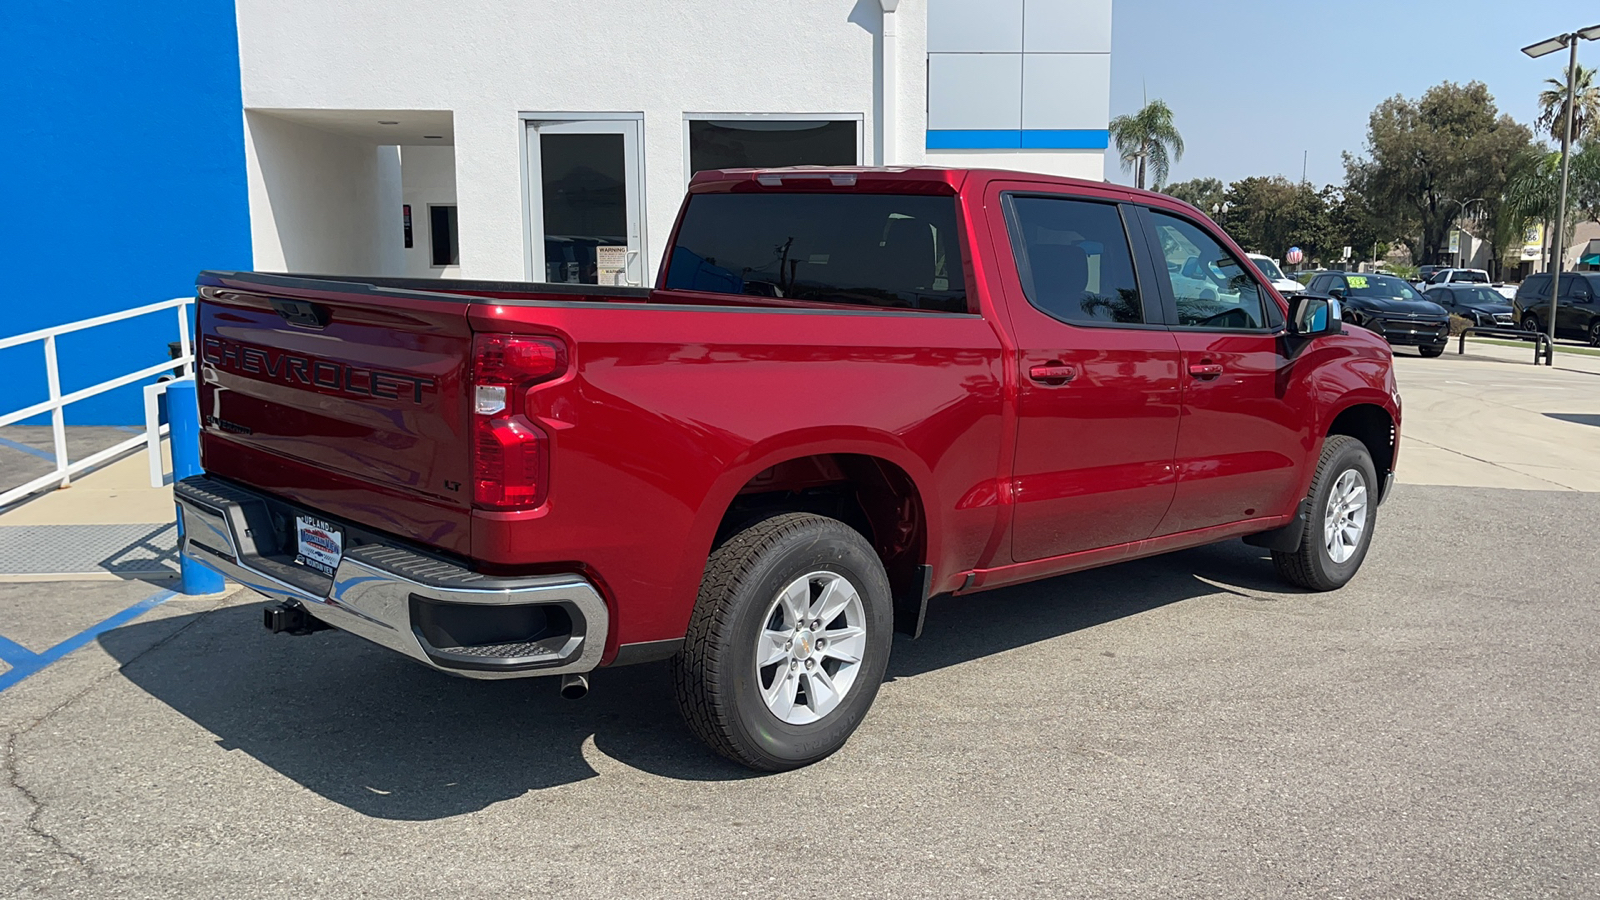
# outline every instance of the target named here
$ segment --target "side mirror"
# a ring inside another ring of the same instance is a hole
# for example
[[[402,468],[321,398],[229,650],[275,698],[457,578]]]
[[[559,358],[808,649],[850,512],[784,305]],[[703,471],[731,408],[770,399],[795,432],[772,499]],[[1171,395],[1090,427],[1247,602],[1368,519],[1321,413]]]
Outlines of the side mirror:
[[[1342,315],[1342,305],[1338,298],[1299,294],[1290,299],[1289,332],[1299,337],[1310,338],[1341,333],[1343,324]]]
[[[1346,288],[1333,288],[1328,291],[1328,296],[1338,299],[1343,299],[1346,294]]]

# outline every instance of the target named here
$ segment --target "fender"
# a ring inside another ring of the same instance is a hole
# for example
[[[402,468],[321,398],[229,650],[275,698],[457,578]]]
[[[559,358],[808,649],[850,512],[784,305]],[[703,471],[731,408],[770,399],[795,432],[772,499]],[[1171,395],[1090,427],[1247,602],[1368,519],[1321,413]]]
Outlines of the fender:
[[[861,427],[810,427],[763,438],[734,459],[715,481],[696,514],[688,542],[690,549],[675,582],[684,587],[679,592],[686,627],[718,526],[740,490],[757,474],[780,463],[809,456],[828,454],[854,454],[881,458],[901,468],[912,479],[925,515],[926,563],[939,559],[943,527],[942,504],[934,492],[932,474],[927,464],[892,433]]]

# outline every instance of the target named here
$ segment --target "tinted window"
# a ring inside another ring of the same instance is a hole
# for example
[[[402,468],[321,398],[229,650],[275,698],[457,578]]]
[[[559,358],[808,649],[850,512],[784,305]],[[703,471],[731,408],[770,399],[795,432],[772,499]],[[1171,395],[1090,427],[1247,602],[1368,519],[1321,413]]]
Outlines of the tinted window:
[[[1262,289],[1240,262],[1204,231],[1190,222],[1152,210],[1155,233],[1165,260],[1165,270],[1177,306],[1178,324],[1186,326],[1253,329],[1265,327]]]
[[[829,193],[762,193],[692,194],[670,260],[666,281],[667,288],[867,306],[964,312],[968,311],[956,222],[956,203],[952,197]]]
[[[1411,285],[1402,279],[1393,276],[1369,274],[1367,275],[1353,274],[1345,277],[1349,296],[1388,299],[1417,300],[1423,296]]]
[[[1453,282],[1470,283],[1482,283],[1487,284],[1489,280],[1486,273],[1480,271],[1470,270],[1457,271],[1451,279]]]
[[[721,121],[689,120],[688,126],[691,173],[711,169],[796,166],[801,165],[857,165],[858,136],[856,121],[809,121],[750,119]]]
[[[1011,197],[1012,243],[1024,291],[1032,305],[1054,318],[1070,322],[1143,323],[1144,317],[1127,238],[1118,208],[1110,204],[1042,197]]]
[[[430,206],[430,236],[431,266],[440,267],[459,265],[459,246],[457,222],[457,207],[453,205],[448,206]]]
[[[1518,292],[1519,297],[1536,296],[1545,296],[1548,292],[1548,283],[1550,279],[1548,275],[1532,275],[1519,288]]]
[[[1502,295],[1495,291],[1488,288],[1474,287],[1456,289],[1455,293],[1458,300],[1471,304],[1480,305],[1503,305],[1506,301]]]
[[[1578,299],[1590,297],[1592,292],[1588,281],[1582,277],[1568,273],[1563,275],[1561,292],[1563,297],[1568,297]]]

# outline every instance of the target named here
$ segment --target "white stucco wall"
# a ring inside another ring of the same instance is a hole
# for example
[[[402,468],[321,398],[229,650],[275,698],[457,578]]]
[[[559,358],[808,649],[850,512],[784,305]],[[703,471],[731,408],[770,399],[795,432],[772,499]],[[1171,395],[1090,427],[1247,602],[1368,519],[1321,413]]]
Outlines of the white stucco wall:
[[[681,0],[672,4],[601,0],[583,3],[399,0],[382,3],[311,0],[238,0],[243,105],[249,108],[435,109],[453,111],[462,277],[521,279],[526,273],[519,113],[643,112],[643,159],[649,266],[652,278],[683,191],[683,116],[685,112],[847,113],[863,115],[868,162],[876,152],[875,55],[881,18],[879,0]],[[924,39],[920,3],[910,0],[901,5],[900,73],[905,118],[898,130],[907,162],[921,162]]]
[[[375,145],[247,109],[245,119],[248,182],[254,264],[258,270],[313,273],[383,274],[379,236],[384,219],[380,195],[380,164]]]
[[[684,114],[832,114],[862,118],[863,163],[963,165],[1035,170],[1100,180],[1104,169],[1099,152],[949,151],[928,155],[928,0],[899,0],[897,13],[897,106],[892,159],[882,157],[881,82],[883,12],[879,0],[680,0],[671,3],[468,0],[237,0],[243,102],[247,110],[433,111],[450,123],[445,141],[454,145],[453,195],[458,205],[461,266],[444,274],[426,264],[427,199],[413,199],[413,177],[401,162],[403,190],[413,207],[416,247],[396,257],[389,242],[399,238],[394,151],[368,139],[365,169],[354,141],[295,122],[269,123],[253,112],[248,131],[253,226],[259,266],[282,268],[286,249],[320,261],[359,260],[369,271],[493,279],[529,279],[523,113],[579,118],[588,113],[642,113],[646,278],[653,279],[684,189]],[[269,182],[294,171],[306,175],[303,194],[351,205],[310,225],[277,227],[289,212],[308,213],[299,197],[275,212]],[[1034,3],[1109,5],[1109,0],[1029,0]],[[358,257],[351,248],[375,241],[376,249]],[[354,220],[376,214],[379,224]]]
[[[457,203],[454,147],[408,146],[400,148],[403,203],[411,205],[413,224],[413,247],[403,249],[403,225],[400,240],[403,257],[402,273],[406,276],[419,278],[434,277],[447,278],[460,277],[460,266],[433,267],[431,253],[429,207],[433,205],[452,205]]]

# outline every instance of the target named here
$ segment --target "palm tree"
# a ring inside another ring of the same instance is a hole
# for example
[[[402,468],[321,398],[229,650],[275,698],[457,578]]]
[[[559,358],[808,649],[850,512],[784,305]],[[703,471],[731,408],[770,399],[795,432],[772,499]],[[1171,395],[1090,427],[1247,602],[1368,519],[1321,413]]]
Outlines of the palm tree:
[[[1589,134],[1589,129],[1600,123],[1600,87],[1594,86],[1595,68],[1580,66],[1576,69],[1575,78],[1577,103],[1574,108],[1572,139],[1574,144],[1582,142]],[[1565,120],[1569,91],[1564,75],[1562,79],[1552,78],[1544,80],[1549,87],[1539,94],[1540,115],[1537,121],[1537,127],[1548,132],[1558,145],[1562,142],[1565,132]]]
[[[1181,160],[1184,150],[1183,140],[1174,125],[1172,111],[1161,99],[1148,101],[1136,114],[1118,116],[1110,122],[1109,131],[1118,151],[1124,171],[1133,171],[1135,175],[1135,186],[1141,189],[1145,188],[1147,171],[1151,177],[1154,187],[1158,189],[1165,183],[1170,170],[1170,164]]]

